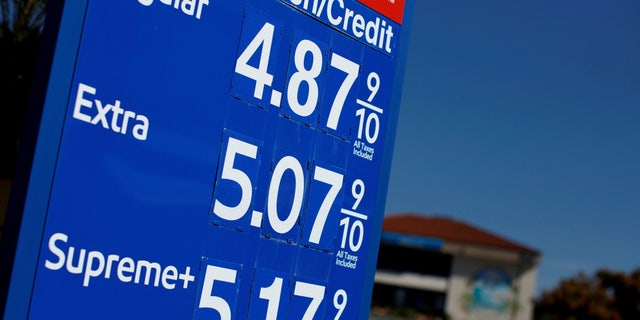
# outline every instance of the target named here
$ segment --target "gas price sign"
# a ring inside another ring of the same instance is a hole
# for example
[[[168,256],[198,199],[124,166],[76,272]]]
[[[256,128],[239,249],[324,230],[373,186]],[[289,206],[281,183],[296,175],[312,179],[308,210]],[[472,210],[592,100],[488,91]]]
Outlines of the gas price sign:
[[[40,229],[22,233],[38,235],[31,276],[13,279],[5,314],[34,319],[367,319],[394,135],[407,36],[407,13],[404,0],[114,0],[70,1],[65,5],[50,84],[63,89],[57,100],[49,96],[45,108],[61,109],[59,133],[38,138],[57,142],[49,184],[43,198],[46,204],[41,213],[25,211],[25,221],[42,220]],[[30,261],[17,255],[16,265]],[[15,286],[31,288],[22,294]]]

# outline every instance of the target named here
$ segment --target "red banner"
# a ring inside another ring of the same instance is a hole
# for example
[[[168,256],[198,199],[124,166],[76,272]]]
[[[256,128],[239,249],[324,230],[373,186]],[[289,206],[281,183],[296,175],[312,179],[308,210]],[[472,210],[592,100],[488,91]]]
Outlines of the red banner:
[[[397,23],[402,24],[404,10],[405,4],[405,0],[357,0],[360,2]]]

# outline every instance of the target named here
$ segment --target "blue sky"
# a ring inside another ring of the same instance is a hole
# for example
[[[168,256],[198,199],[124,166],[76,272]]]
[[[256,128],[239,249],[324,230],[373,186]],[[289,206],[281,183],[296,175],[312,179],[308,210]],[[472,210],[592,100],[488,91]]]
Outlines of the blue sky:
[[[538,291],[551,288],[561,279],[582,271],[590,273],[600,268],[628,271],[640,266],[640,0],[597,1],[593,0],[543,0],[526,2],[499,0],[416,0],[414,19],[386,209],[386,213],[408,212],[444,215],[465,221],[540,250],[543,254],[538,276]]]

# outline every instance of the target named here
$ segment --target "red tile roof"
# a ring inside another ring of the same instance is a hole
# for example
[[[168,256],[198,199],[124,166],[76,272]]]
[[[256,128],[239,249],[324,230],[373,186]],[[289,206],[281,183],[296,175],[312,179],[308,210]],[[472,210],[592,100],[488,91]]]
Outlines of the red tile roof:
[[[441,239],[445,241],[449,241],[502,248],[518,251],[525,253],[539,255],[537,250],[504,238],[466,223],[448,218],[433,216],[427,216],[408,213],[395,214],[385,217],[383,224],[383,232],[393,232]]]

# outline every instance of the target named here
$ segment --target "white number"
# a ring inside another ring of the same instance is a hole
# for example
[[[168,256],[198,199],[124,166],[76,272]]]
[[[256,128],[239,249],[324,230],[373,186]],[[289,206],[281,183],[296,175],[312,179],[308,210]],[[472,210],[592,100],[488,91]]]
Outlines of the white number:
[[[330,65],[346,73],[347,74],[336,95],[333,102],[328,116],[327,127],[336,130],[338,125],[340,115],[348,94],[356,80],[357,79],[360,66],[357,64],[333,52]]]
[[[273,282],[270,286],[265,288],[261,288],[260,291],[259,297],[268,301],[267,312],[265,320],[277,320],[278,311],[283,279],[279,277],[276,277]]]
[[[309,305],[303,316],[302,320],[313,320],[314,316],[318,309],[324,297],[325,287],[323,286],[302,282],[297,281],[295,285],[294,291],[294,295],[304,297],[311,298],[312,300]]]
[[[341,289],[339,289],[335,294],[333,300],[334,306],[338,311],[338,312],[334,318],[334,320],[338,320],[341,316],[345,309],[347,304],[347,294],[345,290]],[[341,301],[338,300],[342,297]]]
[[[319,94],[318,84],[315,79],[319,76],[322,69],[322,54],[318,45],[311,41],[306,39],[299,42],[295,50],[294,57],[294,61],[297,71],[291,77],[287,89],[287,100],[291,108],[297,115],[305,117],[311,115],[314,111],[317,105]],[[308,87],[308,96],[303,104],[299,101],[298,92],[302,82],[306,82]],[[305,56],[310,52],[312,57],[310,69],[306,69],[305,62]]]
[[[343,181],[343,175],[318,166],[316,166],[314,174],[314,180],[326,183],[331,186],[321,205],[311,230],[309,242],[319,244],[323,229],[331,208],[342,187]]]
[[[295,47],[293,60],[296,71],[291,75],[287,87],[287,102],[294,113],[302,117],[310,116],[315,110],[319,101],[320,90],[317,79],[321,74],[323,67],[323,56],[320,47],[311,40],[303,39]],[[268,72],[271,52],[275,29],[273,24],[266,22],[238,57],[236,63],[235,72],[255,81],[253,96],[258,99],[263,99],[264,88],[272,85],[274,76]],[[333,100],[327,119],[326,127],[337,131],[341,113],[347,97],[358,77],[360,69],[360,65],[334,52],[331,56],[330,65],[346,74]],[[379,120],[377,115],[372,114],[367,117],[365,133],[368,141],[372,144],[377,138],[379,127]],[[367,78],[367,86],[370,92],[367,102],[372,102],[380,87],[380,76],[375,72],[370,72]],[[362,138],[365,112],[361,108],[356,115],[360,116],[359,140]],[[304,82],[307,89],[306,97],[299,97],[300,89]],[[255,55],[260,55],[256,66],[250,65],[249,62]],[[304,62],[309,54],[311,55],[310,66]]]
[[[304,171],[300,161],[292,156],[285,156],[279,160],[273,171],[267,195],[267,216],[270,224],[274,231],[280,234],[284,234],[288,232],[294,227],[300,216],[305,192],[305,180]],[[237,156],[243,156],[257,160],[258,146],[229,136],[223,163],[220,180],[227,180],[232,181],[240,187],[240,199],[235,206],[226,205],[216,198],[213,207],[213,213],[223,219],[230,221],[241,219],[250,209],[253,193],[252,181],[246,172],[234,167]],[[321,239],[324,228],[332,207],[342,188],[344,176],[340,174],[316,165],[313,180],[331,185],[323,200],[313,223],[309,237],[309,242],[319,244]],[[285,219],[281,219],[278,210],[279,193],[284,176],[289,170],[293,177],[293,200],[289,211]],[[356,180],[353,184],[361,184],[359,193],[364,193],[364,183],[360,180]],[[252,221],[250,225],[258,227],[261,225]],[[356,186],[352,186],[352,190],[356,190]],[[360,197],[355,192],[354,197]]]
[[[340,220],[340,226],[343,227],[343,232],[341,244],[341,248],[344,249],[346,244],[346,240],[348,235],[348,231],[350,219],[349,217],[346,217]]]
[[[290,156],[285,156],[279,161],[274,170],[270,184],[268,194],[268,206],[267,208],[269,221],[273,230],[281,234],[286,233],[292,229],[296,222],[301,212],[304,189],[304,176],[302,167],[299,161]],[[295,181],[294,197],[291,209],[289,214],[285,220],[280,220],[277,210],[277,203],[279,190],[282,178],[284,174],[287,170],[291,170],[294,175]]]
[[[348,234],[349,240],[349,247],[352,252],[357,252],[360,248],[363,242],[364,232],[364,226],[361,220],[355,220],[350,227],[350,218],[345,216],[340,222],[340,226],[344,227],[343,231],[343,235],[341,243],[341,248],[345,249],[347,237]],[[356,233],[359,235],[357,239],[354,238]]]
[[[367,84],[368,88],[371,92],[370,96],[367,98],[368,102],[372,102],[379,89],[380,85],[380,78],[378,74],[374,72],[371,72],[368,77],[367,80]]]
[[[241,170],[234,168],[234,162],[237,154],[251,158],[256,160],[257,152],[257,146],[251,144],[231,137],[229,137],[221,175],[221,179],[234,181],[241,187],[241,198],[238,204],[234,207],[225,205],[216,198],[214,205],[213,212],[221,218],[232,221],[240,219],[248,211],[252,196],[252,186],[251,181],[247,174]]]
[[[236,270],[225,268],[207,265],[202,291],[199,303],[199,308],[209,308],[217,311],[220,315],[220,320],[232,320],[230,305],[223,299],[212,295],[212,291],[214,282],[216,280],[229,283],[236,283]]]
[[[361,220],[355,220],[352,225],[351,227],[349,239],[349,246],[351,250],[351,251],[356,252],[359,250],[363,242],[364,230],[364,226]],[[358,236],[357,241],[354,241],[354,236],[357,232]]]
[[[218,312],[221,320],[232,320],[232,312],[231,307],[227,301],[221,297],[213,295],[214,281],[236,284],[237,278],[237,271],[233,269],[209,265],[207,266],[198,308],[205,308],[214,310]],[[326,288],[323,286],[300,281],[296,280],[293,295],[311,299],[301,320],[313,320],[323,301]],[[259,298],[268,301],[265,320],[278,320],[279,306],[282,294],[283,282],[283,278],[279,277],[275,277],[272,283],[267,287],[260,288],[259,294]],[[333,305],[338,311],[333,320],[339,319],[346,308],[347,302],[347,292],[342,289],[338,289],[334,295],[333,300]]]
[[[255,98],[262,99],[264,88],[264,86],[272,86],[273,76],[267,72],[270,55],[274,31],[274,25],[266,22],[260,30],[241,54],[238,58],[236,63],[235,72],[245,76],[256,81],[255,89],[253,94]],[[257,68],[248,64],[248,63],[251,58],[257,51],[259,47],[261,47],[260,58]]]
[[[366,108],[361,108],[356,111],[356,116],[360,117],[358,133],[358,139],[362,139],[363,128],[364,129],[366,138],[367,141],[372,144],[376,142],[379,132],[379,124],[380,120],[376,112],[370,112],[366,120],[366,126],[364,122],[366,111],[365,113]],[[373,132],[370,131],[373,129]]]
[[[364,196],[365,191],[365,187],[364,183],[361,179],[357,179],[353,182],[351,190],[353,196],[356,200],[353,206],[352,205],[352,210],[356,210],[362,200]]]

